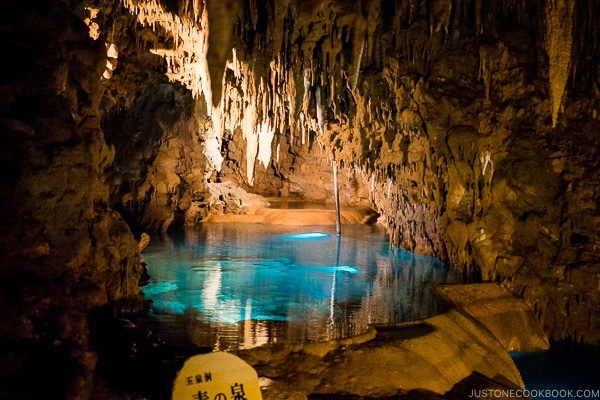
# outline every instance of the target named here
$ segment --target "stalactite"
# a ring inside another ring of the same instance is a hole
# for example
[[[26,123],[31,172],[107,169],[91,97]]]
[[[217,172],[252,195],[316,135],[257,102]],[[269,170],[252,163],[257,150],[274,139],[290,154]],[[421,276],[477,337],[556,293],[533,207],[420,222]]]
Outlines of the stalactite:
[[[364,26],[361,26],[363,22],[357,28],[354,39],[354,46],[353,57],[354,57],[349,75],[350,75],[351,88],[356,89],[358,84],[363,53],[365,49],[365,45],[366,39],[364,36],[365,34],[365,30]]]
[[[321,90],[321,86],[318,86],[315,91],[316,113],[317,125],[318,129],[318,133],[322,135],[324,133],[325,125],[325,114],[324,107]]]
[[[480,75],[480,79],[483,79],[484,85],[485,101],[489,103],[490,99],[491,84],[492,82],[491,58],[493,53],[488,47],[484,46],[480,46],[480,69],[479,73]]]
[[[549,75],[550,93],[552,108],[552,123],[553,127],[556,125],[564,91],[568,80],[571,61],[573,34],[573,20],[574,2],[569,0],[547,0],[545,12],[546,38],[546,48],[549,58]]]
[[[444,29],[446,34],[448,33],[451,15],[452,5],[452,0],[430,0],[429,8],[430,18],[430,33],[436,33],[440,32],[442,28]]]
[[[208,133],[209,136],[205,138],[205,154],[214,170],[220,170],[223,159],[220,151],[222,130],[225,125],[223,119],[223,112],[220,104],[213,104],[213,89],[211,83],[211,76],[208,66],[207,58],[208,52],[208,20],[207,11],[198,0],[194,0],[192,10],[185,6],[183,16],[175,15],[164,9],[160,3],[155,0],[142,1],[130,0],[121,0],[124,7],[137,17],[138,23],[143,27],[151,27],[153,31],[160,29],[173,36],[174,42],[172,49],[153,48],[149,51],[164,58],[168,68],[167,75],[172,81],[179,81],[191,90],[195,98],[204,97],[208,110],[211,115],[213,123],[213,131]],[[218,78],[218,74],[212,74]]]
[[[168,12],[155,0],[144,1],[128,0],[121,0],[124,7],[137,17],[138,23],[143,27],[150,27],[155,31],[159,28],[174,36],[174,49],[150,49],[153,53],[170,58],[168,76],[173,80],[179,81],[186,85],[193,93],[196,98],[202,95],[211,97],[209,77],[206,61],[207,41],[207,33],[205,29],[207,22],[206,12],[203,17],[196,14],[199,10],[194,1],[193,20],[188,17],[192,15],[181,17]],[[176,59],[179,63],[171,62]],[[176,64],[181,68],[175,68]],[[212,100],[206,103],[212,104]]]
[[[226,67],[229,71],[222,83],[217,82],[219,74],[209,74],[207,58],[209,19],[202,1],[180,2],[180,15],[169,14],[156,0],[141,1],[122,0],[123,4],[136,15],[140,25],[163,30],[174,37],[173,49],[151,49],[166,60],[169,79],[181,82],[191,90],[196,98],[204,97],[214,126],[206,139],[207,147],[206,154],[214,168],[218,170],[222,161],[220,146],[222,132],[241,129],[247,145],[246,158],[247,178],[249,183],[253,183],[254,167],[257,160],[266,167],[270,161],[272,142],[277,133],[289,131],[292,137],[299,137],[304,146],[319,132],[319,145],[336,146],[327,141],[329,117],[336,121],[334,129],[345,133],[359,150],[339,149],[340,161],[347,160],[358,165],[364,162],[369,170],[374,168],[372,160],[364,160],[380,150],[381,141],[375,136],[398,129],[388,99],[370,100],[367,96],[369,87],[362,88],[360,70],[363,63],[383,63],[382,59],[374,53],[378,37],[377,22],[383,12],[379,3],[370,4],[363,10],[333,6],[330,14],[320,14],[319,20],[302,32],[311,38],[294,43],[293,33],[280,31],[292,28],[295,10],[286,3],[275,5],[273,10],[259,10],[260,6],[255,0],[246,3],[245,25],[267,31],[255,34],[259,36],[271,33],[270,49],[265,48],[267,43],[257,44],[238,55],[234,48]],[[411,21],[423,12],[423,2],[412,0],[401,9],[404,22],[392,22],[406,39],[404,59],[419,63],[432,57],[437,49],[430,46],[427,39],[417,36],[411,37],[401,25]],[[259,13],[265,11],[278,13],[285,24],[259,27]],[[254,59],[257,52],[267,53],[271,60],[264,65]],[[212,103],[215,87],[222,88],[223,98],[221,102]],[[450,18],[442,17],[435,25],[447,29]],[[411,126],[402,128],[410,136],[417,133],[418,127]],[[447,13],[452,5],[445,0],[437,0]],[[304,66],[299,72],[297,65]]]

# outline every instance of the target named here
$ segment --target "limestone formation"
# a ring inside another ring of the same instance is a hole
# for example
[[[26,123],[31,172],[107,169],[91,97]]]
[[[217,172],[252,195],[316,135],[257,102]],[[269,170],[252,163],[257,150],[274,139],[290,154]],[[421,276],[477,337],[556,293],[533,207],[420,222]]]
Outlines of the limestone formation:
[[[556,127],[559,111],[562,104],[562,99],[569,75],[569,69],[571,65],[571,57],[573,38],[573,18],[574,2],[556,0],[558,1],[547,1],[545,6],[546,42],[546,47],[549,58],[549,86],[552,108],[552,125]]]
[[[332,162],[340,165],[343,204],[372,208],[388,228],[392,244],[447,260],[456,268],[501,284],[530,305],[549,338],[600,344],[600,35],[600,6],[597,1],[536,0],[270,1],[129,0],[37,1],[2,2],[0,88],[0,251],[0,296],[2,349],[0,397],[39,397],[42,385],[24,385],[37,364],[43,365],[46,382],[59,382],[48,396],[59,398],[90,398],[96,361],[88,320],[94,308],[126,305],[137,293],[141,271],[138,242],[141,234],[200,222],[218,212],[249,213],[238,200],[247,196],[224,196],[238,191],[280,201],[332,202]],[[231,185],[229,192],[213,185]]]

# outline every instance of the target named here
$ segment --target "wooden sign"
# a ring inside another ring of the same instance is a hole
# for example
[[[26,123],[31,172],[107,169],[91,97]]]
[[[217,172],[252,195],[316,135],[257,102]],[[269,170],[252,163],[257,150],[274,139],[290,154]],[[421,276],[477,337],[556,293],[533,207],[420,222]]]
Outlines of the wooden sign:
[[[176,377],[172,395],[172,400],[262,400],[257,373],[250,365],[235,355],[223,351],[193,356],[188,359]]]

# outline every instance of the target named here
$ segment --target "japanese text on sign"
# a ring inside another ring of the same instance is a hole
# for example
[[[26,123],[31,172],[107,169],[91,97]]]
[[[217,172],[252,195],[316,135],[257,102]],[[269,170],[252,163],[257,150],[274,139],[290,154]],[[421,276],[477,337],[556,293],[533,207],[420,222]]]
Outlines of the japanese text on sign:
[[[186,361],[183,367],[177,375],[175,382],[172,396],[173,400],[262,400],[257,373],[253,368],[237,356],[223,352],[216,352],[192,357]]]

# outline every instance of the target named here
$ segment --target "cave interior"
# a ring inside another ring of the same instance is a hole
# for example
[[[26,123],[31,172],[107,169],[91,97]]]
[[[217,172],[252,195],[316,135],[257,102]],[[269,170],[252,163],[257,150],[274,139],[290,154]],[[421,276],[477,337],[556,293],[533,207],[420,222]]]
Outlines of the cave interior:
[[[140,256],[144,236],[218,220],[264,220],[269,204],[332,204],[334,197],[334,166],[339,172],[340,207],[359,221],[383,224],[393,246],[448,261],[454,268],[500,286],[529,306],[550,341],[600,345],[600,1],[596,0],[203,0],[3,0],[0,25],[3,60],[0,64],[0,303],[0,398],[167,398],[168,390],[158,386],[152,394],[136,392],[126,380],[103,377],[120,359],[109,354],[131,352],[131,343],[143,343],[142,333],[127,327],[128,316],[143,312],[139,283],[146,278]],[[199,349],[174,349],[159,343],[146,343],[148,356],[162,359],[165,372],[173,373],[182,359]],[[385,398],[376,392],[354,394],[313,385],[297,398]],[[447,392],[417,398],[459,398],[455,389]],[[160,373],[155,368],[138,379],[147,383]],[[97,339],[95,332],[110,332],[112,342]]]

